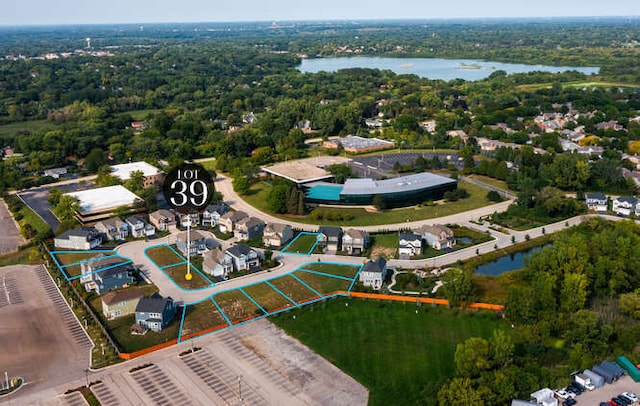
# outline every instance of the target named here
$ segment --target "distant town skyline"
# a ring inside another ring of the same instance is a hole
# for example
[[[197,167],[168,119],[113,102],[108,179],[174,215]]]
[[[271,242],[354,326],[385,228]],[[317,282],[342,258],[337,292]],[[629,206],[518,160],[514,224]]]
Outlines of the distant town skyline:
[[[640,16],[640,3],[636,0],[615,0],[609,1],[593,0],[560,2],[549,0],[539,0],[535,2],[520,0],[454,0],[443,2],[416,0],[403,0],[392,2],[378,0],[354,1],[326,0],[322,1],[276,0],[271,1],[259,0],[229,1],[223,2],[207,0],[128,0],[113,0],[105,3],[82,0],[60,0],[53,3],[49,0],[13,1],[4,5],[0,14],[0,26],[25,25],[102,24],[118,23],[211,22],[264,21],[318,20],[416,19],[497,18],[620,16]]]

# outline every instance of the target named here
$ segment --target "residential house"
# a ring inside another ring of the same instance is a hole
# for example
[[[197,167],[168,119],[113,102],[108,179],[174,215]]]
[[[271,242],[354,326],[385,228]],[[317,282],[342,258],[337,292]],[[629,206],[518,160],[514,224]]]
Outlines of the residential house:
[[[230,256],[233,263],[234,268],[236,271],[243,270],[249,270],[253,268],[259,267],[260,261],[258,253],[254,250],[248,246],[243,244],[237,244],[232,246],[225,251],[226,254]]]
[[[265,223],[261,220],[255,217],[246,217],[237,222],[234,232],[235,237],[239,241],[247,241],[252,240],[261,236],[265,227]]]
[[[233,262],[231,256],[218,249],[214,249],[208,251],[203,254],[203,271],[217,278],[224,280],[228,279],[229,272],[233,271]]]
[[[206,252],[206,236],[197,230],[190,230],[178,233],[176,237],[176,247],[186,256],[188,251],[190,256],[192,256]],[[187,237],[189,237],[189,249],[187,249]]]
[[[98,222],[94,225],[95,229],[102,233],[108,241],[123,240],[127,238],[129,234],[129,228],[128,224],[117,217],[113,217]]]
[[[636,198],[629,196],[621,196],[614,199],[612,205],[612,210],[619,216],[629,217],[633,212],[635,215],[636,206],[638,202]]]
[[[202,218],[201,223],[203,226],[214,227],[218,225],[220,220],[220,217],[229,211],[228,205],[223,202],[219,202],[214,204],[208,205],[202,214]]]
[[[228,212],[221,216],[219,220],[219,230],[224,233],[229,233],[234,231],[235,226],[241,219],[249,217],[247,213],[240,211],[235,211],[233,212]]]
[[[126,219],[127,224],[128,224],[131,231],[131,235],[135,238],[147,237],[155,235],[155,227],[148,223],[138,216],[131,216]]]
[[[382,286],[387,274],[387,262],[385,258],[379,256],[375,261],[369,260],[364,266],[361,271],[359,275],[359,281],[362,282],[365,287],[371,287],[376,290],[379,290]]]
[[[354,229],[347,229],[342,237],[342,249],[351,255],[361,255],[364,250],[368,247],[369,241],[369,234],[365,231]]]
[[[67,175],[68,171],[66,167],[61,167],[57,168],[53,168],[44,170],[44,176],[48,176],[51,177],[56,180]]]
[[[170,231],[176,227],[176,223],[175,214],[168,210],[164,209],[160,209],[149,214],[149,219],[151,224],[161,231]]]
[[[608,208],[608,200],[605,194],[598,192],[592,193],[586,193],[585,195],[586,203],[588,210],[595,211],[599,213],[606,213]]]
[[[339,227],[324,226],[320,226],[318,231],[320,235],[320,240],[319,244],[325,247],[325,252],[334,253],[340,250],[341,245],[342,233],[342,229]]]
[[[179,221],[181,227],[186,228],[187,226],[192,227],[198,226],[200,223],[200,214],[197,212],[191,212],[193,213],[185,214],[178,214]]]
[[[399,255],[400,259],[406,259],[413,256],[421,254],[422,248],[422,236],[418,234],[410,233],[400,233],[399,236]]]
[[[141,290],[137,288],[131,288],[129,289],[109,292],[102,296],[102,309],[104,317],[109,320],[128,315],[134,314],[140,299],[142,298],[143,294]]]
[[[131,272],[130,263],[125,261],[122,257],[110,256],[101,254],[81,264],[81,275],[80,280],[87,292],[94,290],[99,295],[107,291],[114,290],[131,284],[134,280]]]
[[[164,298],[157,294],[150,297],[145,297],[141,298],[135,310],[135,323],[138,325],[156,332],[160,332],[171,322],[175,315],[177,308],[171,298],[169,297]]]
[[[54,247],[64,249],[87,250],[93,249],[102,245],[102,234],[93,227],[83,227],[80,228],[68,230],[54,238]]]
[[[467,142],[469,137],[465,131],[461,130],[449,130],[451,131],[447,131],[447,136],[451,138],[460,138],[463,142],[465,145]]]
[[[452,230],[445,226],[435,224],[437,225],[424,225],[418,230],[428,245],[437,250],[448,249],[453,248],[456,244],[455,236]]]
[[[293,238],[293,232],[292,228],[288,225],[279,223],[270,223],[265,226],[263,233],[263,242],[265,246],[270,247],[277,248],[282,246]]]

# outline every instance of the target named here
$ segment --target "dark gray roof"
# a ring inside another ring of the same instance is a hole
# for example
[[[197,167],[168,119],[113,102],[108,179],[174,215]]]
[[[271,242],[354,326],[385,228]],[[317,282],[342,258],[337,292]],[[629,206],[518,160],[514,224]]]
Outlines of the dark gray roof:
[[[236,244],[236,245],[229,247],[227,250],[228,253],[236,257],[240,257],[242,255],[248,255],[254,250],[248,246],[244,244]]]
[[[410,241],[421,240],[422,238],[420,235],[412,233],[403,233],[399,235],[399,239],[401,240],[405,239],[404,240]]]
[[[592,193],[586,193],[585,196],[586,199],[590,199],[605,200],[607,199],[605,194],[600,192],[594,192]]]
[[[340,227],[324,226],[320,226],[318,232],[328,237],[340,237],[342,234],[342,230]]]
[[[454,184],[458,181],[447,177],[425,172],[401,177],[383,180],[363,179],[347,179],[341,192],[340,195],[365,195],[386,194],[406,192],[430,188],[448,184]]]
[[[632,204],[635,204],[636,202],[636,198],[629,196],[621,196],[615,199],[620,202],[624,202]]]
[[[362,272],[376,272],[381,273],[384,269],[386,265],[387,260],[383,257],[379,256],[375,261],[368,261],[364,266]]]
[[[226,203],[222,202],[218,202],[218,203],[211,204],[206,207],[206,211],[210,213],[216,212],[221,215],[226,213],[228,211],[228,207]]]
[[[163,313],[167,302],[172,300],[170,298],[154,297],[142,297],[136,307],[136,312],[153,313]]]
[[[67,239],[71,236],[78,237],[92,237],[98,234],[98,231],[93,227],[84,227],[68,230],[58,236],[57,238],[62,239]]]

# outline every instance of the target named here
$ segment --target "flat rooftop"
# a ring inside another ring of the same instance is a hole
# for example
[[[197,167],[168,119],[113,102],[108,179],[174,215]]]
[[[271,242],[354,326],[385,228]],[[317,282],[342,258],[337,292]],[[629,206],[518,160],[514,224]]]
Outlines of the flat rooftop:
[[[263,171],[289,180],[299,184],[328,179],[333,176],[325,168],[334,164],[344,164],[350,162],[351,159],[335,156],[322,156],[320,157],[297,160],[280,163],[262,168]]]
[[[358,136],[348,136],[346,137],[332,140],[328,141],[336,145],[340,144],[346,149],[360,150],[364,150],[372,148],[392,148],[395,144],[394,142],[383,140],[376,138],[366,138]]]
[[[124,181],[130,179],[131,173],[137,171],[141,171],[145,177],[152,176],[161,173],[159,169],[145,162],[139,161],[141,162],[136,162],[124,164],[115,165],[111,166],[111,174],[116,177]]]
[[[343,195],[364,195],[387,194],[407,192],[417,190],[430,188],[453,183],[457,180],[427,172],[384,180],[362,179],[347,179],[340,194]]]
[[[138,196],[131,192],[121,185],[112,186],[82,191],[67,193],[67,195],[74,196],[78,198],[80,202],[80,212],[91,212],[111,209],[122,206],[127,206],[132,204],[138,200],[142,200]]]

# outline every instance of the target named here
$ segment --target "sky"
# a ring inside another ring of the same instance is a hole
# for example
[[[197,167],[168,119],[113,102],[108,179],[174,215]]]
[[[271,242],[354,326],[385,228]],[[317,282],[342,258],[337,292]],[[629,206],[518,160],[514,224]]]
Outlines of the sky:
[[[593,16],[640,16],[640,1],[636,0],[443,0],[265,0],[114,0],[107,1],[78,0],[7,0],[0,10],[0,25],[43,25],[119,23],[188,22],[284,21],[291,20],[338,20],[475,18]]]

